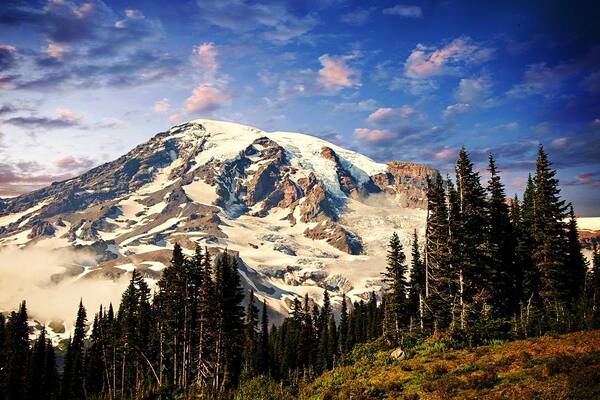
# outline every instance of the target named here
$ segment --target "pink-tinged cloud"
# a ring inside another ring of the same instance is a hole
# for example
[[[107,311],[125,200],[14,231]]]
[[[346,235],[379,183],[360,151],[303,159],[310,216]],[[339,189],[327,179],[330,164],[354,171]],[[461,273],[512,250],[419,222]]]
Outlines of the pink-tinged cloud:
[[[16,47],[11,45],[0,44],[0,51],[8,53],[15,53],[16,51]]]
[[[412,107],[405,105],[399,108],[379,108],[369,115],[367,122],[377,125],[385,125],[400,124],[418,119],[422,117],[422,115]]]
[[[153,107],[154,112],[159,113],[164,113],[170,109],[170,104],[168,98],[163,99],[156,102],[155,103]]]
[[[355,55],[351,55],[338,57],[330,56],[327,53],[318,58],[322,66],[319,72],[318,82],[326,89],[336,91],[345,88],[357,87],[360,86],[359,73],[357,70],[347,65],[348,61],[356,57]]]
[[[214,43],[210,42],[206,42],[193,47],[193,59],[195,64],[200,67],[203,73],[207,74],[209,79],[213,79],[219,68],[219,64],[217,59],[218,55],[218,52]]]
[[[461,37],[440,48],[433,48],[418,44],[408,57],[405,63],[405,75],[410,78],[419,79],[432,77],[446,74],[463,65],[481,63],[490,59],[493,53],[493,49],[483,47],[476,43],[467,37]]]
[[[357,128],[354,132],[355,139],[366,141],[367,143],[374,144],[378,144],[390,140],[395,136],[392,133],[386,130],[382,130],[376,129],[372,130],[367,128]]]
[[[457,152],[456,149],[455,149],[446,148],[439,151],[434,154],[435,158],[441,161],[446,161],[450,160],[454,158]]]
[[[62,121],[70,123],[75,124],[81,121],[82,117],[71,110],[67,108],[59,108],[56,110],[57,114],[57,119],[58,119]]]
[[[79,169],[87,169],[91,167],[95,164],[95,161],[88,158],[81,158],[77,159],[71,156],[64,156],[64,157],[54,160],[54,165],[62,169],[74,170]]]
[[[231,95],[228,93],[210,85],[201,85],[196,88],[191,95],[185,102],[185,110],[187,114],[196,113],[209,113],[217,110],[229,104],[231,100]]]
[[[63,46],[60,45],[50,40],[48,43],[46,51],[47,56],[54,59],[58,60],[62,60],[67,49]]]
[[[600,118],[596,118],[596,120],[595,118],[592,124],[596,126],[600,126]]]

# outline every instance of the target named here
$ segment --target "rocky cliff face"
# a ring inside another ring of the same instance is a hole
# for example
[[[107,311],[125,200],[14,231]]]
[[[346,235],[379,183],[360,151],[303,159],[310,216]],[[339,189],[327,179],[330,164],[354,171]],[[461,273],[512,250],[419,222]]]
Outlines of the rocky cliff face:
[[[247,269],[243,276],[252,286],[261,282],[265,296],[277,296],[282,301],[297,292],[286,290],[287,285],[334,288],[332,281],[359,297],[377,282],[379,272],[367,273],[361,269],[359,279],[353,279],[357,268],[382,270],[384,265],[363,267],[380,254],[378,237],[399,229],[407,239],[414,228],[423,229],[426,177],[435,171],[423,165],[403,162],[377,163],[361,155],[308,135],[285,132],[265,132],[253,127],[208,120],[198,120],[176,126],[158,135],[116,160],[93,169],[80,176],[13,199],[4,199],[0,204],[0,246],[34,247],[50,239],[53,247],[63,247],[94,254],[97,264],[87,277],[115,277],[132,267],[146,271],[149,278],[154,278],[165,265],[165,254],[177,241],[190,253],[197,244],[214,249],[227,247],[239,253]],[[373,196],[386,204],[375,207],[368,202]]]

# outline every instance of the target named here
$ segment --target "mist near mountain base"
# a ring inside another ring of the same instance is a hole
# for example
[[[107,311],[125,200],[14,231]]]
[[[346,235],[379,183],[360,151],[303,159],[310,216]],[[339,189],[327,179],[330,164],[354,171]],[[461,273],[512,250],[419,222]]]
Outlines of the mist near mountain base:
[[[29,317],[45,325],[52,321],[64,321],[68,327],[73,323],[80,299],[88,311],[88,319],[96,312],[101,304],[107,305],[111,302],[117,308],[122,293],[128,282],[127,276],[115,281],[104,279],[78,279],[77,275],[65,274],[69,265],[95,265],[95,261],[87,255],[82,255],[66,249],[54,250],[33,247],[25,249],[14,247],[7,247],[0,250],[0,312],[15,310],[22,301],[26,300]]]

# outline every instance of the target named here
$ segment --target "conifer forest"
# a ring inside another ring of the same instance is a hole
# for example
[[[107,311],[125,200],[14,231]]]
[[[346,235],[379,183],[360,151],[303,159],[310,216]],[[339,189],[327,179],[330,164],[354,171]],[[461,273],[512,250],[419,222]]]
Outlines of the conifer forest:
[[[261,399],[310,398],[303,389],[325,372],[349,364],[349,355],[363,344],[374,343],[390,352],[399,348],[403,357],[409,358],[412,349],[432,338],[443,340],[450,349],[464,349],[489,344],[600,328],[600,254],[594,246],[592,263],[584,259],[573,206],[561,196],[556,173],[544,149],[540,145],[535,170],[531,172],[522,198],[507,197],[496,161],[490,153],[486,179],[476,171],[466,149],[460,151],[453,176],[432,175],[427,181],[427,218],[424,236],[415,231],[411,246],[404,249],[396,233],[389,232],[384,292],[372,292],[368,300],[353,303],[344,296],[340,305],[333,306],[326,288],[319,303],[308,296],[294,298],[289,315],[280,323],[272,323],[269,301],[258,301],[253,290],[242,290],[236,254],[225,249],[216,252],[198,246],[193,256],[185,256],[179,244],[173,249],[171,261],[154,289],[150,287],[139,272],[134,270],[119,304],[107,304],[95,310],[85,309],[82,302],[74,318],[75,329],[66,343],[52,343],[43,327],[35,337],[28,323],[27,298],[8,315],[0,315],[0,399],[14,400],[147,399]]]

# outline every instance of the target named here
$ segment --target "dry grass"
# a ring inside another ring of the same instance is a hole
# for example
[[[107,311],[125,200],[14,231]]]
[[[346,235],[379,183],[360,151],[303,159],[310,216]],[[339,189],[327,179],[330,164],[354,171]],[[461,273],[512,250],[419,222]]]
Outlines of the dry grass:
[[[568,334],[558,337],[543,337],[469,349],[451,350],[429,343],[427,347],[418,351],[411,359],[397,361],[387,358],[388,351],[370,352],[363,349],[353,365],[337,368],[325,374],[303,390],[301,399],[432,399],[600,399],[600,330]]]

